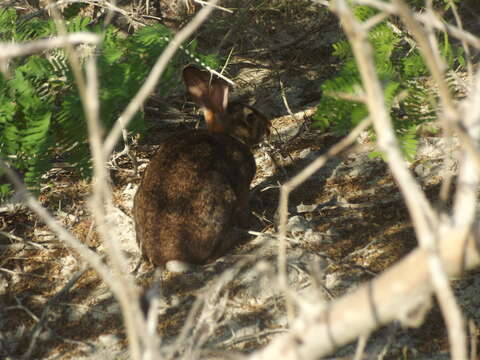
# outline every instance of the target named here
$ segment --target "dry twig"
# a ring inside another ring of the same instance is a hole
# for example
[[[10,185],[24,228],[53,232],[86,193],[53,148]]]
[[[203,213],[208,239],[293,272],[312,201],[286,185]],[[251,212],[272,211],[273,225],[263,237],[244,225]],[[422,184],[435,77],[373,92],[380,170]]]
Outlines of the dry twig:
[[[96,45],[100,43],[101,39],[98,35],[90,33],[78,32],[79,33],[66,34],[46,39],[37,40],[20,44],[12,43],[0,43],[0,64],[2,71],[6,70],[6,62],[13,57],[25,56],[42,51],[66,46],[67,44],[74,45],[85,43]]]

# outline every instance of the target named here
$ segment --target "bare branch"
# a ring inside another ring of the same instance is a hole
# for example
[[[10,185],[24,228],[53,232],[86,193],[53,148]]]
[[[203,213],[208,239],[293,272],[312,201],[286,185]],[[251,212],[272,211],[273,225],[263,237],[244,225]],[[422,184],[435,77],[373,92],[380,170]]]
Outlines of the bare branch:
[[[439,95],[443,106],[442,110],[444,113],[447,120],[454,123],[458,121],[459,115],[450,93],[450,90],[444,76],[444,73],[446,66],[443,61],[436,55],[438,52],[433,49],[426,33],[413,15],[407,4],[402,0],[393,0],[393,4],[395,4],[397,11],[415,38],[418,44],[418,48],[424,59],[431,73],[434,80],[438,87]]]
[[[95,45],[99,44],[101,40],[100,36],[92,33],[80,32],[73,33],[50,38],[21,43],[10,43],[0,42],[0,63],[14,57],[24,56],[43,51],[66,46],[68,44],[73,45],[77,45],[82,43],[86,43]]]
[[[476,49],[480,49],[480,39],[475,36],[467,31],[463,30],[462,28],[451,25],[444,22],[433,13],[418,13],[420,14],[415,14],[415,18],[419,21],[423,23],[429,23],[438,30],[445,31],[455,37],[476,48]],[[399,15],[396,7],[390,3],[379,0],[356,0],[357,4],[367,5],[393,15]]]
[[[337,348],[396,319],[410,323],[416,317],[424,315],[428,301],[432,293],[428,262],[430,255],[423,249],[417,248],[398,263],[370,282],[362,286],[355,291],[329,304],[326,309],[319,306],[317,310],[306,314],[293,325],[289,333],[278,337],[268,346],[248,358],[252,360],[261,360],[282,359],[286,360],[309,359],[315,359],[328,354]],[[480,257],[475,242],[480,240],[472,237],[465,239],[461,231],[454,229],[449,232],[443,234],[439,247],[442,261],[449,276],[457,275],[480,264]]]
[[[378,136],[378,146],[387,155],[389,164],[405,198],[413,219],[419,239],[426,235],[431,236],[431,226],[435,227],[437,221],[434,213],[423,192],[410,173],[399,149],[397,140],[393,131],[393,126],[385,105],[383,90],[378,79],[372,59],[372,48],[368,42],[365,30],[356,20],[344,1],[336,1],[335,11],[342,20],[342,24],[351,44],[358,63],[365,90],[367,105],[374,124],[375,130]]]
[[[385,151],[389,159],[388,163],[401,189],[409,208],[420,245],[429,252],[428,261],[431,279],[448,325],[450,341],[454,358],[466,358],[466,340],[462,317],[444,270],[437,248],[438,232],[438,220],[418,185],[408,171],[400,154],[395,138],[392,125],[384,104],[383,93],[371,56],[372,50],[367,40],[367,34],[357,22],[344,1],[335,1],[336,6],[335,10],[341,19],[343,26],[352,46],[360,71],[368,100],[367,104],[374,121],[379,147]],[[420,25],[414,18],[406,4],[401,0],[392,0],[397,10],[413,34],[419,44],[419,48],[439,88],[439,92],[447,125],[458,122],[458,113],[451,97],[449,89],[443,76],[443,70],[445,66],[439,58],[434,56],[435,52],[425,32]]]

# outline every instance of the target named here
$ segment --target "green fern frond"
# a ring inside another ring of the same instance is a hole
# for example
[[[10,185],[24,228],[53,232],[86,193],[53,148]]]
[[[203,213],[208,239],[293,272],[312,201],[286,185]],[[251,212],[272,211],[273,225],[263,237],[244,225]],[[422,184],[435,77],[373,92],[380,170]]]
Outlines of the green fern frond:
[[[416,155],[418,146],[417,127],[416,125],[412,125],[411,127],[402,132],[399,132],[399,137],[400,147],[404,156],[407,161],[413,161]]]
[[[52,159],[60,157],[72,163],[82,177],[90,177],[91,165],[87,130],[83,108],[73,76],[63,49],[57,49],[44,52],[41,57],[37,55],[15,59],[11,64],[11,78],[7,79],[0,75],[0,156],[9,159],[12,166],[22,174],[30,189],[38,189],[41,175],[50,168]],[[99,77],[100,117],[106,134],[143,83],[154,63],[168,45],[170,34],[169,30],[160,25],[142,28],[130,37],[124,38],[113,26],[91,25],[91,19],[77,16],[67,16],[67,31],[91,31],[103,35],[103,43],[96,50]],[[16,41],[27,41],[56,34],[55,23],[38,18],[23,23],[19,20],[14,9],[0,10],[0,35]],[[165,94],[179,83],[178,69],[191,60],[189,56],[178,54],[169,64],[156,90],[160,94]],[[129,125],[129,130],[136,132],[144,131],[143,113],[139,111]],[[197,44],[193,42],[189,48],[192,53],[209,64],[218,64],[218,57],[210,56],[202,56],[193,50]],[[2,191],[9,188],[0,184],[0,197]],[[72,9],[73,15],[77,9]]]
[[[150,49],[152,45],[160,46],[160,48],[164,48],[168,45],[171,32],[165,26],[158,24],[140,29],[135,33],[131,37],[132,42],[140,45],[141,44]]]
[[[67,22],[67,32],[80,32],[89,30],[88,27],[89,25],[92,21],[92,19],[88,17],[76,17],[69,19]]]
[[[376,71],[383,85],[386,104],[390,111],[391,118],[405,157],[410,160],[415,156],[418,143],[417,134],[417,129],[420,124],[428,123],[435,119],[436,97],[435,93],[422,84],[422,78],[429,73],[424,62],[417,49],[412,50],[399,48],[403,40],[400,34],[392,30],[386,22],[381,22],[371,29],[368,36],[369,41],[373,48]],[[313,126],[323,129],[329,128],[333,131],[341,134],[345,134],[362,119],[368,115],[366,107],[362,104],[344,100],[336,95],[344,93],[354,95],[361,86],[361,81],[353,54],[348,42],[343,40],[333,44],[333,54],[338,57],[342,64],[337,76],[324,82],[321,88],[323,96],[315,113]],[[444,41],[439,42],[440,53],[450,68],[464,64],[463,49],[452,45],[446,33],[441,35]],[[363,6],[352,5],[355,16],[362,21],[366,21],[376,14],[376,10]],[[402,101],[394,103],[400,92],[406,92],[407,96]],[[381,152],[375,152],[372,156],[382,156]]]
[[[385,102],[390,110],[392,106],[395,98],[398,94],[401,88],[400,83],[392,81],[385,86],[384,92]]]
[[[333,44],[332,46],[333,50],[332,55],[333,55],[340,58],[341,59],[347,59],[353,57],[353,53],[350,44],[346,41],[340,41],[338,42]]]
[[[374,9],[366,6],[353,6],[353,12],[356,18],[362,22],[367,20],[379,12]]]

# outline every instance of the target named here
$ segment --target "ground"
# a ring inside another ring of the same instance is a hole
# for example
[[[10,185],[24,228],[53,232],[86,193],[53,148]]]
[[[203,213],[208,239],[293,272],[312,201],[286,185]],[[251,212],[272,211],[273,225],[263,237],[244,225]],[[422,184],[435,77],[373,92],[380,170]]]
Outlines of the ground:
[[[300,0],[294,5],[279,1],[268,7],[264,2],[250,2],[233,16],[218,11],[197,35],[200,47],[223,51],[236,47],[228,72],[239,85],[235,95],[253,104],[272,119],[272,136],[255,150],[257,175],[252,185],[251,207],[255,218],[248,239],[226,256],[186,274],[164,273],[158,330],[166,349],[181,335],[181,349],[195,357],[212,358],[204,353],[196,353],[197,349],[230,350],[247,353],[263,347],[277,335],[287,331],[284,298],[276,285],[277,215],[279,187],[342,138],[338,134],[317,131],[312,125],[312,114],[320,96],[320,84],[337,70],[336,60],[331,55],[331,46],[341,35],[336,19],[324,8]],[[385,162],[369,155],[376,145],[364,134],[356,145],[334,158],[292,193],[289,200],[288,253],[290,286],[317,306],[347,293],[380,273],[415,248],[417,242],[403,198]],[[14,358],[27,354],[32,358],[91,358],[108,359],[127,358],[125,334],[119,305],[107,287],[93,270],[85,269],[77,254],[66,247],[31,211],[20,205],[0,208],[0,300],[0,356]],[[196,125],[191,104],[185,106],[184,90],[178,89],[166,99],[153,98],[146,105],[149,135],[135,141],[132,151],[139,161],[139,173],[134,175],[132,162],[125,155],[109,165],[116,209],[111,215],[118,228],[117,237],[128,256],[131,271],[139,260],[131,218],[132,197],[157,143],[170,133]],[[395,322],[371,335],[364,358],[442,359],[448,355],[448,339],[440,311],[435,302],[423,325],[416,329],[405,329]],[[42,204],[85,244],[100,254],[104,250],[88,211],[89,183],[79,179],[68,169],[56,168],[46,176],[40,197]],[[416,160],[409,167],[433,203],[438,203],[441,182],[447,171],[442,164],[448,153],[441,135],[424,134]],[[480,311],[480,279],[476,271],[452,282],[465,316],[474,324],[469,338],[472,342],[479,337]],[[148,264],[144,263],[135,277],[139,286],[146,291],[156,283],[157,276]],[[170,7],[167,2],[172,29],[182,24],[181,8]],[[331,358],[340,359],[352,358],[354,344],[338,350]],[[294,115],[288,115],[282,96],[286,99]],[[181,332],[184,327],[191,328],[187,336]]]

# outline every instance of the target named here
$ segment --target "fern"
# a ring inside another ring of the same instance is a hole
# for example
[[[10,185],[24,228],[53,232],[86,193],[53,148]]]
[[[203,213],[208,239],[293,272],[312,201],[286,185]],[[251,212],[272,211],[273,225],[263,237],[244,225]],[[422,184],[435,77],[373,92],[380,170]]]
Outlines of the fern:
[[[383,85],[385,98],[404,156],[410,160],[414,159],[418,143],[416,135],[417,129],[420,124],[434,120],[435,116],[435,99],[431,91],[427,91],[420,81],[428,73],[428,69],[417,49],[406,53],[406,49],[400,48],[401,36],[393,31],[385,21],[374,27],[369,34],[369,40],[374,49],[374,60],[377,73]],[[346,134],[363,118],[369,115],[366,106],[360,103],[339,98],[337,94],[355,94],[361,87],[361,80],[351,48],[347,41],[339,41],[333,45],[333,54],[342,61],[342,65],[336,77],[325,81],[321,88],[323,95],[314,117],[314,126],[323,129],[331,128],[335,132],[339,134]],[[445,32],[439,46],[440,53],[450,68],[454,66],[463,66],[465,62],[462,48],[452,46]],[[360,20],[366,21],[377,12],[365,6],[354,6],[354,13]],[[394,104],[394,100],[401,91],[406,91],[407,95],[399,104]],[[375,156],[381,155],[378,151]]]
[[[413,161],[416,155],[418,146],[417,127],[416,125],[411,125],[410,127],[401,132],[399,132],[400,136],[399,135],[400,144],[404,157],[409,161]]]
[[[41,175],[49,170],[53,159],[60,158],[72,163],[81,177],[89,177],[91,171],[90,152],[85,118],[79,94],[65,54],[62,49],[55,49],[39,55],[16,59],[10,63],[11,73],[8,79],[0,75],[0,156],[21,174],[29,188],[38,190]],[[91,25],[91,19],[77,16],[79,8],[77,3],[77,7],[68,7],[67,27],[68,31],[89,31],[103,35],[103,45],[96,50],[99,77],[100,117],[105,133],[110,129],[126,105],[131,100],[142,84],[156,60],[168,44],[170,34],[167,29],[160,25],[144,27],[125,39],[113,26]],[[0,10],[0,36],[19,42],[55,35],[56,29],[52,21],[36,19],[25,22],[19,20],[14,9]],[[188,56],[180,54],[174,58],[167,68],[161,81],[156,90],[159,94],[165,94],[178,83],[178,69],[191,60]],[[129,130],[135,132],[144,132],[143,113],[138,112],[129,126]],[[192,43],[188,50],[211,66],[216,64],[217,59],[213,57],[203,57],[194,51],[195,43]],[[8,190],[8,186],[0,184],[0,197]],[[93,50],[84,45],[81,49],[87,52]]]
[[[51,118],[50,103],[40,96],[35,90],[35,84],[23,73],[21,69],[17,69],[15,77],[11,80],[6,82],[7,87],[13,94],[16,100],[14,105],[8,97],[2,96],[2,110],[8,110],[1,113],[0,129],[2,134],[2,147],[0,148],[2,155],[5,154],[9,157],[17,170],[24,174],[26,183],[31,186],[33,183],[33,179],[37,179],[46,169],[46,160],[41,155],[46,149],[49,140],[47,135]]]
[[[12,192],[12,188],[10,184],[0,184],[0,201],[5,201],[11,193]],[[0,176],[2,176],[2,172],[0,169]]]

